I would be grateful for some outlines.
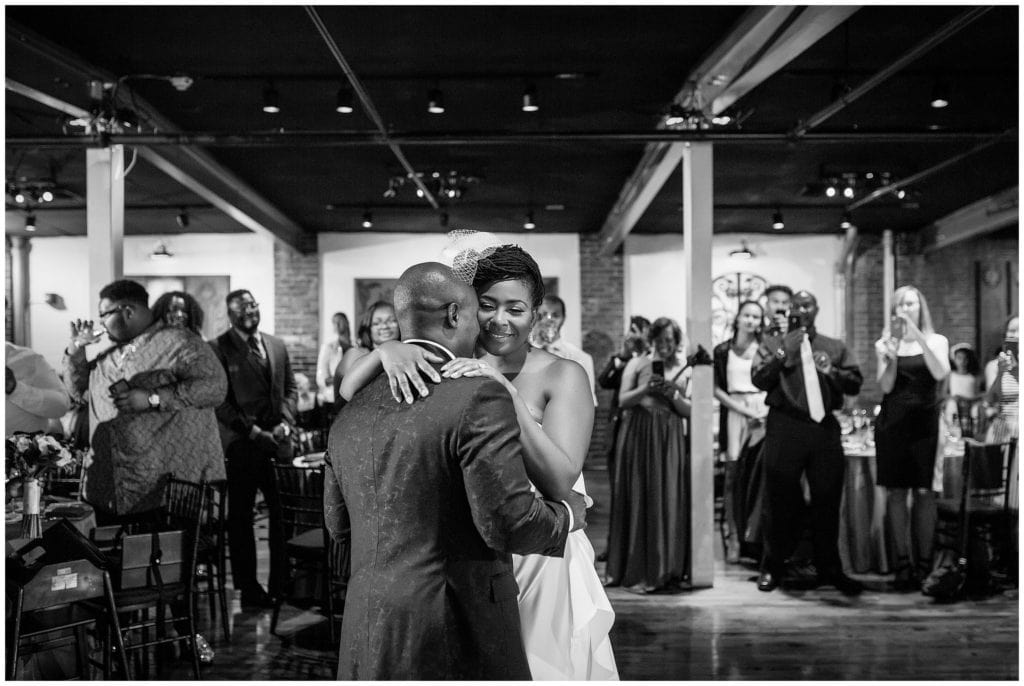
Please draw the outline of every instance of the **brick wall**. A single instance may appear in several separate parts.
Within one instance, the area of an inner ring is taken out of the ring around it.
[[[581,281],[583,349],[593,357],[596,374],[600,372],[611,354],[621,346],[624,329],[624,291],[623,262],[621,252],[608,257],[602,257],[598,254],[601,243],[596,236],[579,235]],[[613,391],[597,388],[599,404],[595,416],[594,429],[587,459],[587,467],[605,464],[610,438],[609,408]]]
[[[922,252],[913,235],[897,236],[895,243],[896,286],[913,284],[926,296],[936,331],[947,337],[950,343],[965,342],[981,347],[980,356],[983,365],[988,358],[993,341],[1002,340],[999,330],[1008,310],[1016,308],[1016,301],[1007,303],[1005,265],[1010,262],[1016,275],[1020,238],[1000,236],[985,236],[930,253]],[[863,236],[855,265],[853,346],[866,379],[857,403],[866,406],[880,402],[881,392],[875,380],[876,364],[873,346],[888,319],[882,309],[882,249],[880,236]],[[980,300],[976,278],[976,264],[995,267],[1001,273],[1002,283],[991,289],[983,285]],[[982,331],[978,329],[979,301],[983,310]],[[1016,292],[1016,276],[1010,287]]]
[[[320,331],[319,294],[320,275],[319,270],[319,260],[314,241],[311,246],[302,246],[308,250],[300,252],[279,241],[275,241],[274,256],[275,300],[275,333],[285,342],[294,371],[306,374],[311,380],[315,378],[315,372]]]

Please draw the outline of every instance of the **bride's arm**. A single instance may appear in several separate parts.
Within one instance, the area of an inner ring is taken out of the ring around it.
[[[397,341],[387,341],[376,348],[353,359],[349,359],[349,355],[354,349],[348,351],[340,364],[346,366],[339,391],[344,400],[349,400],[362,388],[368,384],[382,371],[387,374],[393,397],[400,403],[403,398],[411,404],[414,398],[410,385],[414,386],[421,397],[428,395],[428,391],[420,372],[427,374],[434,382],[440,382],[440,377],[429,363],[430,361],[441,362],[441,358],[417,346]]]

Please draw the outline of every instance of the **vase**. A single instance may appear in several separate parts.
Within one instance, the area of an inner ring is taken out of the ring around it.
[[[42,537],[41,499],[42,493],[41,485],[38,479],[28,479],[24,481],[23,496],[23,512],[21,537],[33,539]]]

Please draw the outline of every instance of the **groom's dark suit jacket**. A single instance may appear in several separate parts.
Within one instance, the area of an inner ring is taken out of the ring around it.
[[[352,569],[342,626],[338,680],[371,679],[436,680],[531,679],[522,643],[515,582],[509,553],[562,555],[570,523],[565,505],[536,498],[525,474],[512,398],[498,382],[481,378],[447,379],[431,387],[429,396],[410,405],[394,401],[383,373],[354,397],[339,414],[330,432],[325,491],[325,516],[333,535],[345,526],[347,509],[352,531]]]

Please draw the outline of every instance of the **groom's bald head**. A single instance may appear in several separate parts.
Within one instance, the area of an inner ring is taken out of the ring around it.
[[[394,305],[403,338],[420,338],[440,343],[459,356],[472,356],[479,331],[477,319],[478,301],[475,291],[466,283],[458,279],[449,267],[437,262],[426,262],[411,266],[400,277],[394,292]]]

